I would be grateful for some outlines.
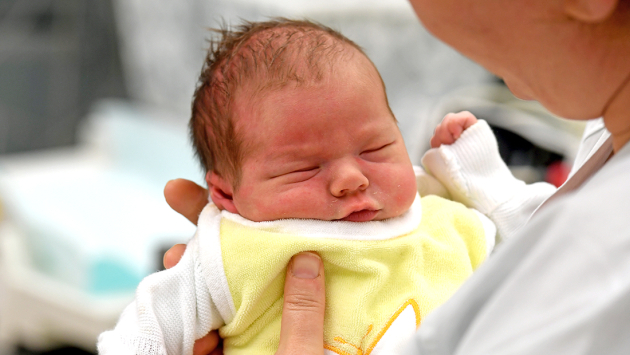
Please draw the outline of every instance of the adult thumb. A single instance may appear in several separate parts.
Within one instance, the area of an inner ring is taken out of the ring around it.
[[[323,334],[325,302],[324,270],[322,260],[317,254],[310,252],[303,252],[294,256],[288,265],[285,283],[281,330],[279,348],[276,355],[303,354],[308,355],[315,354],[322,355],[324,351],[323,342]]]

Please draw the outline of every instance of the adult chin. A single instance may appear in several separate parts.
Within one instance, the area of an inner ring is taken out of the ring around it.
[[[514,96],[520,99],[525,100],[535,100],[535,98],[525,86],[509,79],[503,78],[505,79],[503,79],[505,83]]]
[[[566,89],[559,89],[555,92],[540,92],[536,91],[536,95],[530,88],[519,81],[514,80],[504,79],[504,81],[514,96],[523,100],[536,100],[554,115],[567,119],[574,120],[586,120],[596,118],[602,116],[602,110],[604,105],[594,100],[589,100],[578,95],[573,95]]]
[[[538,100],[542,105],[553,114],[559,117],[571,120],[587,120],[597,118],[603,116],[603,105],[599,105],[596,103],[577,99],[562,101],[555,97],[547,97],[543,100]]]

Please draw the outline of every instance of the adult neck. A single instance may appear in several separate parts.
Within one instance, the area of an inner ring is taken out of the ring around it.
[[[603,116],[604,122],[606,127],[611,133],[613,141],[613,149],[615,153],[624,147],[630,140],[630,69],[629,69],[625,79],[619,88],[614,93],[605,109]],[[630,57],[628,57],[628,61],[630,61]]]
[[[613,78],[621,78],[621,81],[617,81],[618,85],[605,106],[602,114],[606,127],[611,133],[613,141],[613,149],[615,153],[622,149],[630,140],[630,23],[630,2],[622,1],[618,1],[616,10],[607,21],[609,26],[610,31],[599,38],[598,42],[607,48],[609,58],[614,58],[611,64],[608,68],[614,72]],[[600,69],[606,71],[606,66]],[[612,68],[618,67],[616,71]]]

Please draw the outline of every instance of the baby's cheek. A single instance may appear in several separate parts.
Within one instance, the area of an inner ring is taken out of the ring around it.
[[[297,188],[283,193],[279,195],[274,203],[269,205],[269,209],[274,211],[281,218],[309,218],[312,213],[312,207],[309,203],[309,194],[305,191],[299,191]]]
[[[415,175],[413,170],[404,169],[399,176],[396,187],[397,194],[396,195],[396,201],[398,205],[401,209],[405,210],[409,208],[413,202],[417,193],[417,189]]]
[[[282,218],[282,212],[280,209],[282,205],[273,195],[257,193],[253,193],[251,194],[244,194],[240,195],[238,200],[235,198],[235,203],[240,215],[255,222],[267,221]]]

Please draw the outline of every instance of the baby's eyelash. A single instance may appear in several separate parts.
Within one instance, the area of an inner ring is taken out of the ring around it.
[[[285,176],[296,173],[300,173],[307,172],[315,170],[319,168],[319,166],[313,166],[311,167],[310,167],[294,170],[287,171],[273,175],[270,176],[271,179],[277,178]]]
[[[319,166],[312,166],[314,167],[309,167],[305,168],[292,171],[293,172],[306,172],[314,170],[319,168]]]
[[[390,143],[385,144],[377,148],[364,151],[361,153],[369,153],[378,151],[391,145],[395,143],[394,142],[390,142]]]
[[[315,166],[292,171],[288,173],[283,175],[286,179],[285,181],[289,183],[297,183],[301,182],[306,181],[317,175],[319,171],[319,166]]]

